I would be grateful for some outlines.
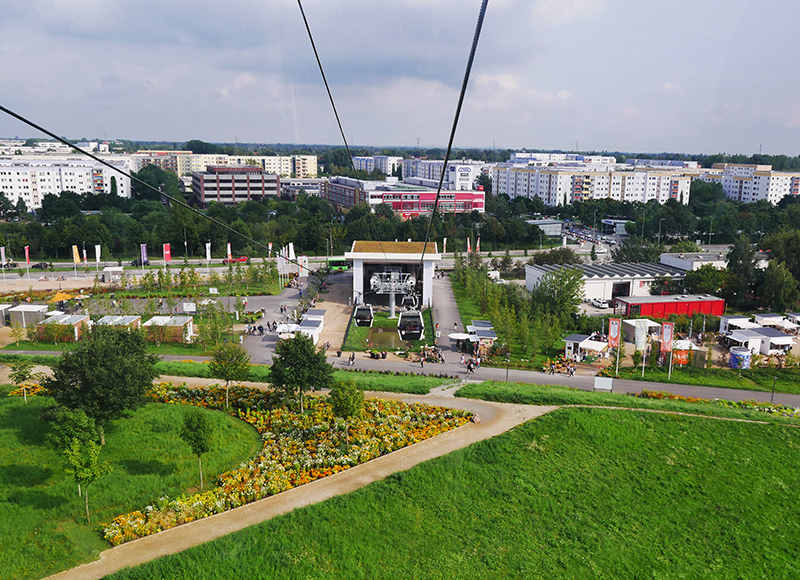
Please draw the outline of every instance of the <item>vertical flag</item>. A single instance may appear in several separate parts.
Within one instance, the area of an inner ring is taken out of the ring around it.
[[[80,264],[81,261],[78,246],[73,244],[72,248],[73,252],[73,261],[75,265]]]
[[[165,243],[164,245],[163,243],[163,254],[165,262],[169,263],[171,260],[171,252],[170,245],[169,243]]]
[[[83,261],[85,265],[88,263],[87,254],[86,250],[87,249],[83,248],[82,253],[83,257]]]
[[[672,347],[674,332],[674,323],[670,322],[666,322],[662,324],[661,333],[661,347],[660,349],[662,353],[671,351]]]
[[[443,238],[443,254],[446,253],[446,249],[447,237]]]
[[[4,264],[6,263],[6,259],[5,246],[1,247],[0,248],[0,264]]]
[[[96,264],[100,264],[101,250],[101,245],[95,245],[95,258]]]
[[[29,246],[25,246],[25,253],[26,263],[28,266],[30,265],[30,261]]]
[[[140,247],[141,251],[141,255],[142,265],[143,265],[148,261],[147,250],[147,245],[145,244],[141,244]]]
[[[227,243],[227,257],[229,261],[232,259],[231,244],[232,243]]]
[[[268,258],[271,259],[271,253],[273,244],[274,243],[270,242],[268,244]]]
[[[471,240],[469,236],[468,235],[467,242],[467,252],[468,254],[472,252],[471,245]]]
[[[211,243],[209,242],[207,243],[206,244],[206,258],[209,263],[211,260]]]
[[[476,243],[476,253],[480,254],[480,236],[478,236]]]
[[[609,324],[608,343],[609,347],[614,348],[619,347],[620,339],[621,323],[621,319],[613,318],[609,318]]]

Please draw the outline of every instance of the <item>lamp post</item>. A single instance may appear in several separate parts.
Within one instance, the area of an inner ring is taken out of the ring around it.
[[[644,241],[645,226],[646,206],[646,204],[643,208],[642,229],[642,238]]]
[[[713,232],[713,224],[714,220],[713,215],[711,218],[709,236],[708,244],[710,247],[711,243],[711,240]]]
[[[658,242],[660,245],[661,231],[661,223],[667,218],[660,218],[659,221],[658,238]]]
[[[593,213],[593,229],[592,227],[593,238],[596,238],[596,217],[597,209],[595,209]]]

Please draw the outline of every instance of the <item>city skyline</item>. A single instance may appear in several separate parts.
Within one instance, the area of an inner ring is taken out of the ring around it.
[[[798,52],[792,24],[800,13],[800,4],[744,0],[670,3],[668,11],[654,4],[600,0],[496,0],[490,2],[454,146],[459,147],[705,154],[728,153],[797,155],[800,130],[800,82],[787,71],[783,56]],[[195,138],[213,142],[285,143],[342,145],[297,4],[202,6],[189,2],[129,4],[83,0],[75,3],[7,2],[0,28],[0,53],[4,63],[0,76],[3,105],[62,136],[182,142]],[[447,142],[480,2],[402,0],[388,5],[365,2],[315,2],[303,4],[350,144],[438,148]],[[6,115],[0,118],[0,136],[39,137],[38,133]]]

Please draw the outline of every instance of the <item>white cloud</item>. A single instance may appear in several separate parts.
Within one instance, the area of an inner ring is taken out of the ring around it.
[[[659,87],[663,92],[672,93],[680,92],[681,88],[680,84],[676,82],[665,82]]]
[[[546,25],[558,25],[567,23],[576,20],[592,18],[602,13],[605,9],[605,0],[537,0],[534,4],[533,9],[537,22]]]

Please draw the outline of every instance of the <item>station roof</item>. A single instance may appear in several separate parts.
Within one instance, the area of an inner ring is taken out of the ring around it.
[[[393,254],[421,254],[425,246],[425,242],[398,242],[358,241],[353,241],[352,252],[364,253]],[[435,243],[430,242],[427,247],[426,252],[436,253],[436,248]]]

